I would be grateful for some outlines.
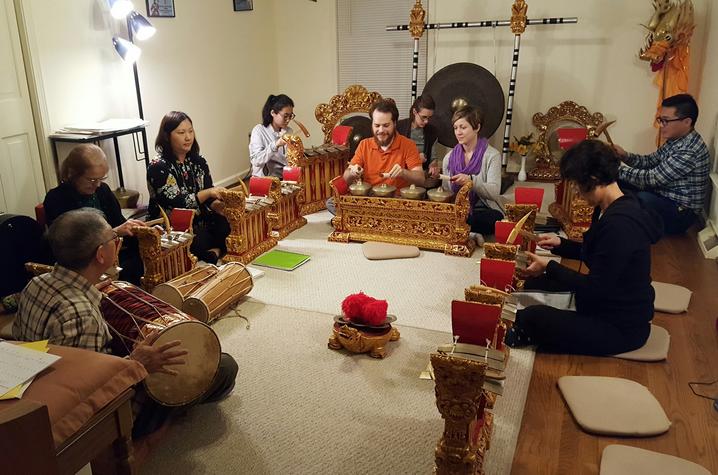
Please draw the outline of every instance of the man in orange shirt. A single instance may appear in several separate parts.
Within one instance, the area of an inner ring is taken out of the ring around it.
[[[375,103],[370,110],[374,137],[362,140],[358,146],[348,168],[342,176],[349,185],[361,176],[362,180],[372,185],[383,184],[394,185],[398,189],[413,184],[420,186],[424,184],[425,179],[421,160],[414,142],[396,132],[396,126],[399,114],[397,107],[393,101],[384,99]]]

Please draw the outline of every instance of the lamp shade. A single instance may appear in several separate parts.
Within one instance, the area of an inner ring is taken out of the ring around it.
[[[114,48],[124,61],[131,63],[135,63],[141,54],[141,49],[129,41],[119,37],[115,36],[112,40]]]
[[[136,11],[133,11],[129,17],[129,24],[133,34],[133,37],[143,41],[153,36],[156,31],[155,27],[142,15]]]
[[[119,19],[125,18],[130,12],[134,10],[134,6],[130,0],[108,0],[109,5],[111,14],[114,18]]]

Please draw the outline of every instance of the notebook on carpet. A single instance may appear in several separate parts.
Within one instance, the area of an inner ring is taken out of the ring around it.
[[[302,265],[310,259],[309,255],[276,249],[274,249],[260,256],[252,262],[253,265],[278,269],[282,270],[291,271]]]

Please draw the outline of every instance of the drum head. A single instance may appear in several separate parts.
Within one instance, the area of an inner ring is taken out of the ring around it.
[[[211,328],[201,322],[191,321],[184,321],[170,326],[163,330],[153,346],[157,346],[175,340],[179,340],[183,343],[177,348],[186,349],[189,353],[185,357],[185,364],[170,367],[180,373],[176,376],[160,373],[150,374],[144,381],[148,394],[159,403],[168,406],[182,406],[196,401],[208,391],[218,371],[221,353],[220,343],[217,336]]]
[[[178,309],[182,308],[184,298],[178,289],[166,283],[162,283],[155,287],[152,291],[152,295],[169,304],[173,306]]]

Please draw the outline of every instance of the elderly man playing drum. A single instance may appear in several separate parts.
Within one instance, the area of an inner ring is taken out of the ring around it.
[[[55,220],[48,231],[48,239],[57,263],[52,272],[34,278],[21,293],[16,320],[13,329],[14,338],[25,341],[48,339],[53,344],[76,347],[99,352],[109,352],[110,330],[100,311],[100,305],[103,295],[96,286],[102,276],[114,263],[119,243],[118,235],[110,226],[99,211],[89,208],[83,208],[65,213]],[[141,363],[149,373],[177,374],[174,366],[184,364],[187,351],[181,348],[181,342],[176,340],[152,346],[159,333],[154,330],[134,346],[128,357]],[[142,406],[134,421],[133,436],[138,437],[147,434],[160,426],[172,409],[156,403],[139,390],[137,394]],[[199,401],[206,402],[222,399],[233,390],[238,365],[230,355],[222,354],[218,370],[210,388]]]

